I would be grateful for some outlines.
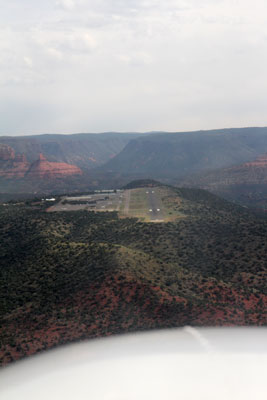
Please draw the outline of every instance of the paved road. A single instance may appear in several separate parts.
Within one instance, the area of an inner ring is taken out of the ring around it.
[[[64,196],[60,202],[54,206],[49,208],[49,211],[73,211],[85,209],[89,210],[98,211],[114,211],[114,210],[118,211],[120,207],[123,200],[122,196],[123,196],[122,192],[117,193],[105,193],[88,195],[73,197]],[[69,203],[63,204],[64,200],[77,202],[81,201],[81,204],[73,204]],[[88,201],[88,203],[85,202]]]
[[[153,188],[151,189],[147,189],[146,192],[148,196],[149,210],[150,219],[155,222],[158,221],[164,221],[164,216],[161,207],[161,203],[155,191]]]

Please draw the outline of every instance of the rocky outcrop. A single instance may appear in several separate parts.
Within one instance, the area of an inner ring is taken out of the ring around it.
[[[29,169],[26,174],[26,178],[58,178],[75,175],[82,175],[82,171],[77,166],[65,163],[52,162],[48,161],[45,156],[41,153],[38,160],[32,163]]]
[[[27,172],[30,166],[30,164],[27,160],[25,156],[26,155],[18,155],[12,160],[10,160],[3,163],[0,167],[0,176],[2,176],[9,179],[16,178],[23,178]]]
[[[30,165],[27,160],[24,154],[15,155],[15,152],[13,148],[9,146],[4,144],[0,144],[0,176],[10,179],[15,178],[20,178],[24,177]]]
[[[9,146],[4,144],[0,144],[0,162],[3,161],[13,160],[15,157],[15,152],[13,148]]]

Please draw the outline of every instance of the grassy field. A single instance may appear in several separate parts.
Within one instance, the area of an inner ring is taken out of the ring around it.
[[[178,195],[173,192],[173,190],[166,187],[159,187],[155,189],[158,196],[161,200],[165,219],[164,217],[165,222],[170,222],[176,220],[176,219],[185,218],[186,216],[183,212],[184,204],[182,197],[176,196]]]

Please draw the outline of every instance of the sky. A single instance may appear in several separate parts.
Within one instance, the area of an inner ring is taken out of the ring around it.
[[[0,135],[119,131],[173,131],[252,126],[267,126],[267,23],[267,0],[77,0],[0,0]]]

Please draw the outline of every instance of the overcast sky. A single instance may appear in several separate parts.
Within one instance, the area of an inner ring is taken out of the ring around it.
[[[267,126],[267,0],[48,0],[0,0],[0,134],[66,133],[79,132],[167,130],[172,131],[245,126]]]

